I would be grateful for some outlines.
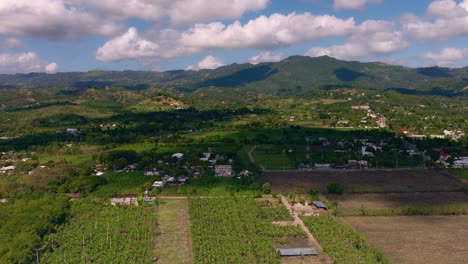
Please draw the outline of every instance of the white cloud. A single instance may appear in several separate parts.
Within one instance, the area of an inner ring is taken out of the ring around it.
[[[434,53],[430,52],[423,55],[423,58],[431,60],[437,63],[438,65],[443,66],[450,66],[454,65],[457,61],[462,61],[460,60],[468,59],[468,48],[463,49],[451,48],[444,48],[441,52],[437,53]]]
[[[347,40],[345,44],[328,47],[315,47],[309,50],[306,55],[313,57],[326,55],[341,59],[350,59],[366,57],[383,54],[387,54],[407,48],[409,46],[409,42],[405,40],[403,34],[397,31],[396,30],[391,22],[374,20],[368,20],[359,25],[353,33]]]
[[[50,63],[45,66],[45,72],[51,74],[56,73],[58,69],[58,67],[57,63],[53,62],[55,63]]]
[[[90,35],[110,35],[118,32],[119,26],[112,22],[106,21],[71,4],[65,0],[17,0],[13,1],[0,1],[0,17],[2,22],[0,24],[0,35],[5,35],[14,37],[23,36],[45,38],[55,40],[59,40]]]
[[[225,63],[220,59],[209,55],[195,65],[190,66],[186,69],[191,70],[210,69],[215,69],[225,65]]]
[[[352,18],[344,20],[329,15],[315,16],[308,13],[299,14],[291,13],[287,15],[277,14],[273,14],[269,17],[261,16],[255,19],[249,21],[244,25],[237,21],[227,26],[219,22],[215,22],[207,24],[197,24],[181,34],[181,46],[192,48],[205,49],[265,49],[283,46],[335,36],[343,36],[349,34],[355,26],[354,20]]]
[[[333,7],[336,9],[359,9],[363,8],[366,4],[371,3],[381,3],[384,1],[382,0],[334,0]]]
[[[245,13],[251,11],[256,11],[261,10],[267,7],[269,0],[215,0],[217,1],[209,0],[175,0],[169,11],[169,15],[172,21],[177,24],[197,22],[202,22],[217,19],[238,19]]]
[[[219,19],[237,19],[248,12],[258,11],[266,8],[271,0],[218,0],[214,1],[210,0],[130,0],[126,1],[118,0],[64,0],[75,5],[97,13],[101,16],[111,19],[118,20],[122,20],[134,18],[155,22],[163,20],[167,18],[172,22],[176,24],[186,24],[209,21]]]
[[[263,62],[277,62],[281,60],[284,56],[282,53],[277,54],[267,51],[268,52],[263,52],[258,55],[252,57],[247,61],[250,63],[255,65]]]
[[[58,67],[57,63],[51,63],[49,64],[39,59],[36,53],[32,52],[26,52],[28,53],[12,54],[0,54],[0,73],[7,74],[19,73],[40,72],[49,72],[51,73],[57,71]]]
[[[432,19],[426,20],[412,15],[412,19],[402,21],[404,32],[416,38],[424,39],[437,38],[447,38],[468,35],[468,0],[461,1],[459,3],[453,0],[439,0],[437,1],[433,1],[429,6],[427,12]]]
[[[98,13],[103,16],[118,20],[133,18],[138,18],[149,21],[158,21],[163,18],[166,12],[165,7],[170,1],[168,0],[160,0],[156,1],[152,0],[97,0],[68,0],[78,4],[79,4]]]
[[[97,50],[96,59],[103,61],[117,61],[125,59],[133,59],[149,57],[156,57],[169,58],[189,55],[205,51],[239,49],[266,49],[283,46],[287,46],[298,43],[330,37],[349,35],[355,27],[353,18],[343,20],[329,15],[314,16],[309,13],[300,14],[292,13],[288,15],[274,14],[269,17],[261,16],[248,22],[244,25],[237,21],[227,26],[219,22],[215,22],[207,24],[197,24],[183,32],[171,29],[166,29],[159,32],[146,32],[144,37],[139,36],[135,28],[131,28],[125,33],[110,40]]]
[[[19,40],[16,38],[8,38],[2,41],[0,39],[0,50],[19,50],[24,48],[24,44]]]
[[[107,42],[101,47],[97,49],[96,55],[96,59],[102,61],[110,62],[111,61],[118,61],[126,59],[133,59],[145,57],[152,57],[160,55],[160,50],[158,45],[154,42],[144,39],[140,37],[136,28],[132,27],[128,29],[128,31],[121,35],[114,38]]]

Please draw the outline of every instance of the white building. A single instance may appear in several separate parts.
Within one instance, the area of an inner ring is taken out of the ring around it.
[[[454,159],[453,166],[455,168],[468,168],[468,157],[463,157],[459,158],[455,160]]]
[[[233,175],[233,170],[231,165],[216,165],[215,168],[215,176],[222,177],[229,177]]]

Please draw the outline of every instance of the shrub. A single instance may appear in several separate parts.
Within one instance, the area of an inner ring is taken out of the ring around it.
[[[327,185],[327,189],[328,193],[333,194],[343,194],[343,188],[340,184],[336,183],[331,183]]]

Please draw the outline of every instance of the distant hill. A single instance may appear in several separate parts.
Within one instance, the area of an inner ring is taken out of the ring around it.
[[[162,72],[136,71],[105,71],[73,72],[52,74],[38,73],[6,75],[0,75],[0,88],[27,88],[50,87],[96,88],[109,87],[120,87],[131,90],[143,90],[151,87],[162,88],[171,88],[186,92],[190,92],[210,87],[227,88],[243,88],[266,93],[275,93],[281,90],[295,90],[349,88],[361,88],[381,91],[392,90],[403,93],[415,94],[448,95],[455,95],[466,92],[468,85],[468,67],[462,68],[445,68],[441,67],[413,68],[385,64],[377,62],[365,63],[354,61],[344,61],[325,56],[312,58],[304,56],[293,56],[276,63],[246,64],[233,64],[212,70],[188,71],[181,70]]]

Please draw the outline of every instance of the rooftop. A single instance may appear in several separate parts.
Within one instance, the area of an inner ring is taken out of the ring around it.
[[[280,255],[283,256],[300,256],[317,255],[317,252],[315,248],[278,248],[277,251],[279,251]]]

